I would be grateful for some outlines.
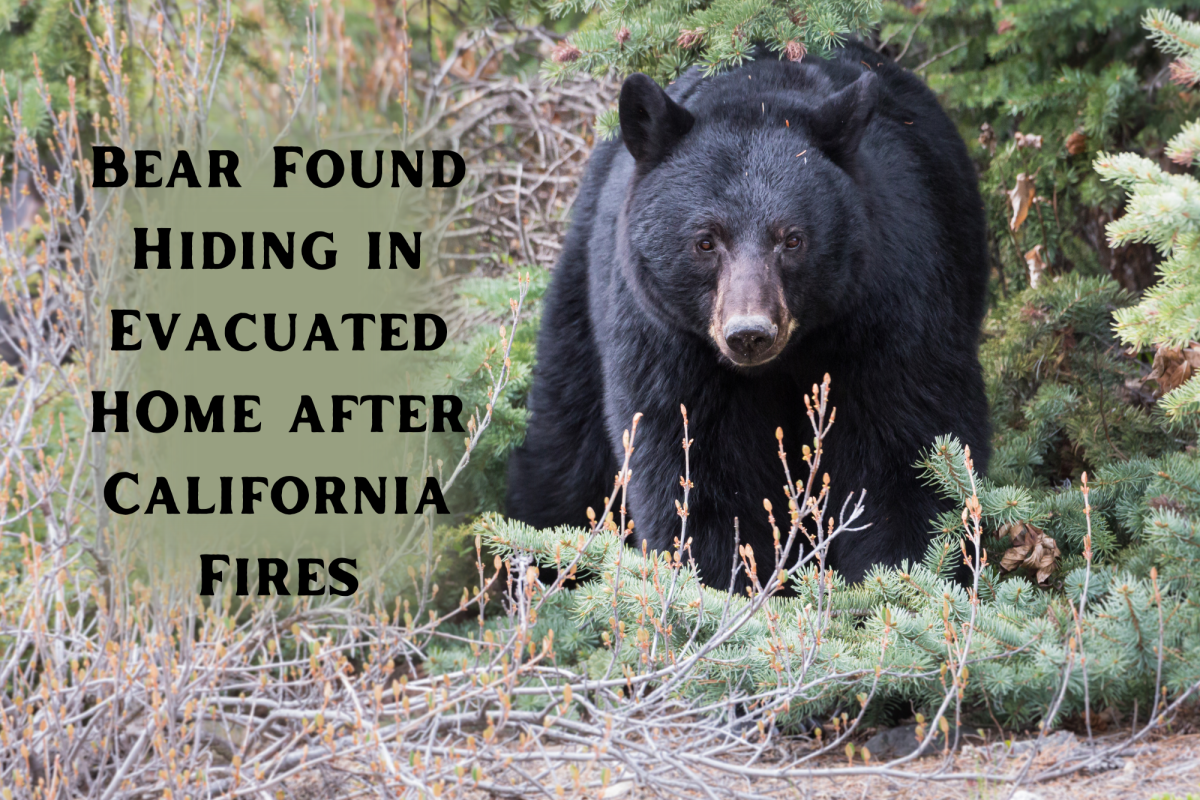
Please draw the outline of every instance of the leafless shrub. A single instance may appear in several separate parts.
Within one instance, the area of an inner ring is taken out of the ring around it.
[[[55,114],[45,150],[23,132],[18,103],[4,109],[16,135],[14,162],[1,169],[16,195],[29,185],[43,202],[33,226],[0,238],[0,295],[13,316],[3,335],[20,364],[2,366],[0,490],[5,569],[0,586],[0,796],[25,798],[266,797],[620,795],[635,785],[663,796],[764,797],[816,776],[880,775],[899,780],[1036,780],[1095,765],[1146,737],[1192,693],[1161,707],[1131,736],[1040,770],[1003,760],[961,770],[948,750],[938,763],[918,763],[916,754],[878,765],[853,745],[874,688],[863,695],[859,709],[820,723],[829,733],[787,737],[774,722],[829,687],[905,677],[893,668],[828,674],[817,667],[821,637],[838,620],[824,558],[829,542],[854,526],[864,498],[834,508],[820,469],[824,437],[833,419],[825,384],[807,397],[816,446],[803,454],[808,476],[794,481],[781,440],[778,450],[791,501],[769,570],[745,550],[733,570],[745,570],[752,588],[747,598],[703,590],[686,562],[690,443],[684,411],[679,548],[676,554],[639,553],[622,545],[628,522],[624,502],[638,422],[632,421],[611,499],[586,532],[566,535],[552,554],[498,519],[488,522],[504,555],[487,553],[477,538],[478,581],[451,617],[479,620],[479,634],[465,635],[428,611],[436,586],[429,517],[420,519],[360,595],[335,602],[220,596],[205,606],[191,589],[143,579],[128,540],[97,499],[109,456],[109,442],[81,432],[93,388],[112,386],[125,368],[104,348],[103,315],[125,253],[119,232],[126,195],[94,193],[75,105]],[[525,31],[479,51],[481,38],[464,42],[428,82],[406,136],[445,135],[476,167],[441,221],[441,237],[455,264],[496,260],[498,251],[524,264],[550,264],[589,141],[580,125],[612,96],[612,85],[532,88],[512,78],[483,77],[490,59],[539,32]],[[151,61],[161,93],[160,133],[203,145],[231,17],[229,3],[139,21],[134,43],[121,38],[115,2],[95,5],[101,27],[88,33],[112,108],[91,123],[105,140],[131,149],[139,135],[123,77],[125,47],[136,47]],[[277,135],[306,117],[324,64],[351,69],[330,5],[312,9],[300,55],[279,59],[279,92],[246,83],[247,129],[270,123]],[[557,663],[553,634],[535,640],[537,619],[583,565],[596,572],[592,604],[611,604],[610,646],[635,650],[632,664],[610,659],[601,675],[584,674]],[[775,680],[750,692],[698,703],[687,692],[752,625],[765,631]],[[960,714],[961,691],[973,661],[974,609],[964,621],[946,617],[945,694],[922,737],[925,753]],[[407,109],[420,83],[407,69],[405,27],[391,31],[381,62],[370,58],[371,96],[399,91]],[[521,281],[491,375],[491,398],[500,397],[510,377],[508,354],[528,284]],[[772,601],[793,576],[809,576],[814,601],[797,620],[782,619]],[[416,605],[384,594],[383,571],[415,554]],[[429,674],[431,649],[450,641],[473,653],[457,669]],[[466,456],[445,477],[447,487],[461,474],[490,421],[490,407],[472,418]],[[963,513],[963,539],[980,551],[980,508],[974,495]],[[516,129],[511,148],[489,162],[489,127]],[[1079,628],[1061,679],[1066,687],[1086,643]],[[466,52],[476,52],[475,71],[449,79]],[[540,583],[537,557],[559,567],[554,582]],[[974,604],[982,562],[972,558]]]
[[[461,37],[437,73],[422,86],[423,118],[414,135],[434,135],[462,154],[468,165],[468,178],[444,199],[431,238],[438,243],[443,292],[450,296],[459,278],[465,275],[501,276],[520,265],[551,267],[557,259],[587,157],[595,143],[592,120],[615,103],[620,84],[613,78],[602,81],[582,77],[555,84],[498,70],[501,64],[511,65],[532,52],[545,51],[555,40],[539,28],[489,31]],[[488,320],[485,312],[459,308],[446,318],[454,331],[467,332]]]

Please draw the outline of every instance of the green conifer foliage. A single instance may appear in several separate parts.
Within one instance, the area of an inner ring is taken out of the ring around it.
[[[87,50],[84,31],[77,18],[72,0],[0,0],[0,71],[5,77],[0,94],[6,93],[14,104],[20,101],[23,122],[27,131],[37,136],[46,134],[49,122],[45,106],[37,94],[34,69],[41,69],[56,110],[67,107],[68,77],[75,77],[81,110],[88,113],[99,110],[104,97],[93,94],[88,78],[91,67],[91,57]],[[0,153],[6,153],[12,142],[13,131],[0,129]]]
[[[775,718],[786,725],[872,700],[879,708],[901,699],[929,712],[944,698],[947,668],[954,670],[948,641],[972,628],[972,661],[963,688],[964,714],[982,721],[991,716],[1007,726],[1027,726],[1045,718],[1061,688],[1065,666],[1074,664],[1057,717],[1082,711],[1086,696],[1093,708],[1147,706],[1162,686],[1173,693],[1200,681],[1200,613],[1188,594],[1200,566],[1200,538],[1193,519],[1200,508],[1200,459],[1178,454],[1159,459],[1123,462],[1104,469],[1091,482],[1090,515],[1097,556],[1092,566],[1078,555],[1062,580],[1063,592],[1047,591],[1022,574],[1006,575],[992,563],[982,568],[978,602],[948,574],[959,556],[962,525],[932,544],[923,563],[874,569],[860,585],[848,588],[834,573],[820,578],[814,568],[798,571],[792,582],[793,596],[777,598],[702,659],[677,691],[698,703],[717,703],[728,697],[758,698],[766,704],[786,695],[785,710]],[[557,567],[580,555],[579,571],[589,578],[552,599],[552,618],[580,632],[560,663],[598,679],[613,661],[629,670],[663,669],[687,662],[752,601],[702,587],[688,566],[672,566],[667,556],[623,548],[614,529],[593,534],[572,527],[541,531],[495,516],[486,516],[475,528],[505,558],[531,557],[543,566]],[[1078,551],[1089,526],[1083,498],[1078,488],[1057,493],[998,486],[976,477],[985,523],[990,529],[1015,519],[1036,519]],[[964,500],[972,479],[961,445],[947,437],[937,442],[924,459],[927,478],[948,496]],[[467,646],[439,651],[438,658],[447,670],[470,656]],[[1110,536],[1117,527],[1136,544],[1115,558]],[[666,632],[671,644],[652,649],[651,625]],[[820,614],[827,615],[819,648],[811,649]],[[801,682],[795,679],[804,652],[814,654]],[[1075,624],[1086,577],[1087,597],[1077,628]],[[1086,677],[1072,648],[1087,653]],[[598,631],[601,645],[590,651],[580,643],[594,641]],[[464,639],[479,639],[479,631],[464,627]],[[669,605],[662,602],[669,585],[673,594]]]
[[[665,83],[695,64],[702,64],[708,73],[743,62],[759,41],[784,57],[799,60],[808,49],[824,49],[852,34],[863,33],[880,18],[880,0],[802,0],[796,3],[773,0],[621,0],[611,3],[594,0],[550,0],[549,11],[557,16],[575,12],[593,12],[587,23],[556,51],[547,72],[554,77],[586,71],[599,76],[614,68],[622,73],[643,72]]]
[[[1149,242],[1166,258],[1160,265],[1161,280],[1146,293],[1138,305],[1118,311],[1116,330],[1122,341],[1138,349],[1157,346],[1156,375],[1162,388],[1168,390],[1160,405],[1173,417],[1200,415],[1200,382],[1190,375],[1200,364],[1200,346],[1193,350],[1191,343],[1200,336],[1200,218],[1200,183],[1190,174],[1171,174],[1143,156],[1132,153],[1116,155],[1101,153],[1095,163],[1098,174],[1129,192],[1124,216],[1106,226],[1112,243]],[[1178,59],[1169,66],[1174,81],[1188,87],[1200,82],[1200,26],[1166,10],[1152,10],[1145,15],[1144,25],[1158,48]],[[1197,164],[1197,149],[1200,145],[1200,120],[1192,120],[1169,141],[1166,153],[1174,164],[1189,168]]]
[[[469,310],[488,314],[491,325],[480,325],[467,342],[453,344],[448,385],[463,401],[467,413],[492,406],[493,416],[487,435],[482,438],[472,458],[479,464],[465,474],[453,498],[456,507],[474,513],[503,508],[506,485],[506,465],[511,452],[524,440],[527,412],[524,404],[532,378],[536,339],[540,321],[541,300],[549,283],[550,272],[543,267],[521,268],[531,279],[522,320],[515,330],[509,355],[512,375],[506,391],[496,399],[488,396],[494,370],[503,356],[500,327],[508,312],[514,281],[510,278],[473,278],[463,281],[456,293]],[[448,462],[458,459],[463,451],[455,444],[445,456]]]
[[[885,2],[883,22],[877,38],[886,53],[927,81],[958,126],[980,167],[980,181],[988,216],[996,294],[1005,297],[1039,279],[1079,271],[1089,275],[1110,274],[1128,291],[1141,291],[1153,281],[1156,253],[1145,244],[1110,249],[1103,234],[1105,224],[1120,215],[1123,193],[1091,170],[1090,161],[1102,150],[1135,150],[1156,158],[1170,135],[1190,116],[1189,101],[1163,81],[1166,58],[1148,43],[1139,21],[1151,4],[1124,0],[1020,0],[1000,4],[985,0],[934,0],[922,3]],[[1028,200],[1021,217],[1014,213],[1014,199]]]
[[[988,477],[999,485],[1053,488],[1112,462],[1164,455],[1195,439],[1154,409],[1152,394],[1141,387],[1146,365],[1122,350],[1112,332],[1112,314],[1132,306],[1133,298],[1109,278],[1087,277],[1072,273],[998,303],[987,318],[981,354],[993,424],[993,451]]]

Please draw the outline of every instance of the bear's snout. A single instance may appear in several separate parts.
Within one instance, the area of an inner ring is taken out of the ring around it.
[[[762,315],[745,315],[734,317],[727,321],[722,332],[729,348],[741,363],[755,363],[772,348],[778,333],[778,326]]]
[[[772,264],[769,255],[749,248],[740,252],[735,248],[728,258],[723,259],[713,302],[709,333],[723,357],[738,367],[754,367],[772,361],[785,347],[795,326],[784,294],[781,271]]]

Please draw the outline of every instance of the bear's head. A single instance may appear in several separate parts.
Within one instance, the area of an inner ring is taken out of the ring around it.
[[[836,92],[825,74],[784,63],[753,75],[735,72],[702,84],[690,111],[674,101],[649,77],[636,73],[624,82],[618,103],[623,142],[636,163],[624,208],[619,246],[622,268],[642,307],[660,323],[710,338],[725,363],[743,368],[771,363],[790,343],[829,323],[846,310],[868,242],[865,205],[855,178],[859,146],[875,106],[878,79],[870,72]]]

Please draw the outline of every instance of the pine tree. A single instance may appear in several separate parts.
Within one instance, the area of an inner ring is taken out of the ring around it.
[[[1112,243],[1143,242],[1152,243],[1166,259],[1160,264],[1161,280],[1145,294],[1140,303],[1117,313],[1117,331],[1122,341],[1136,348],[1157,347],[1154,374],[1165,394],[1160,404],[1172,417],[1200,414],[1200,381],[1190,376],[1200,365],[1200,315],[1200,183],[1190,174],[1171,174],[1143,156],[1125,153],[1113,156],[1101,154],[1095,163],[1098,173],[1130,193],[1124,216],[1106,226]],[[1156,10],[1146,13],[1144,25],[1159,48],[1178,59],[1170,65],[1173,81],[1189,88],[1200,81],[1200,26],[1168,11]],[[1200,162],[1200,120],[1193,120],[1170,140],[1166,154],[1176,164],[1188,168]]]

